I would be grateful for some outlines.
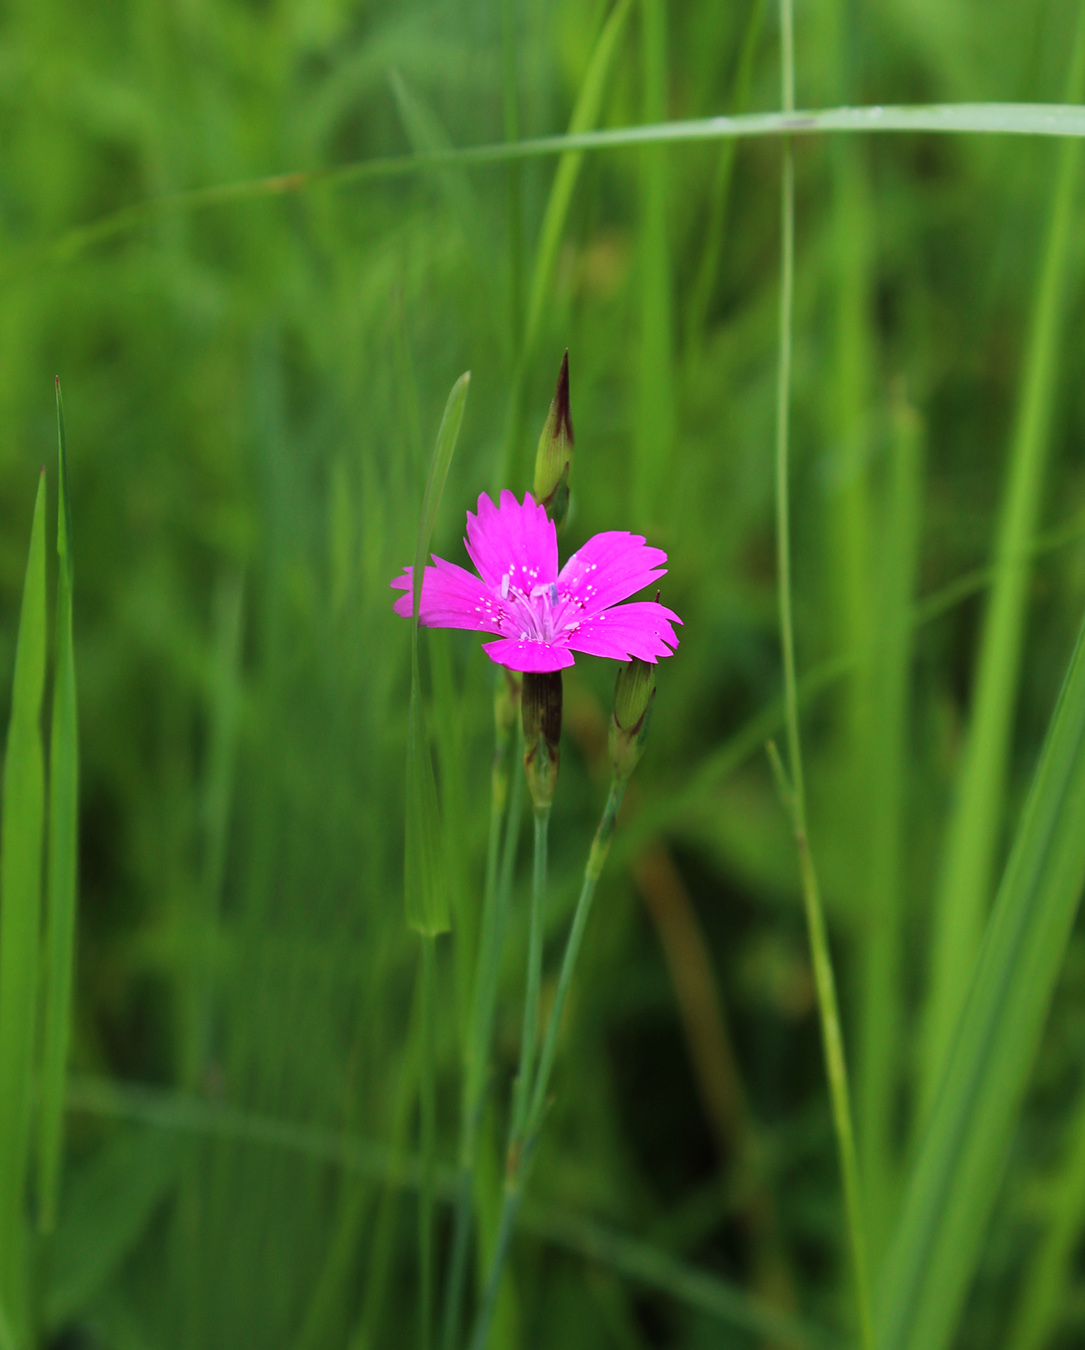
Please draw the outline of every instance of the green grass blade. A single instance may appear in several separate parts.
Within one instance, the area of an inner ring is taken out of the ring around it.
[[[667,159],[663,146],[645,146],[641,151],[640,180],[640,318],[639,369],[634,447],[633,522],[646,529],[659,521],[671,457],[675,418],[670,254],[667,215],[668,192]],[[645,122],[661,121],[665,117],[667,88],[667,18],[663,0],[641,0],[644,93],[643,108]]]
[[[775,480],[778,611],[784,680],[784,695],[790,787],[783,797],[791,815],[799,861],[805,915],[816,989],[823,1051],[843,1189],[859,1337],[864,1350],[872,1350],[872,1333],[863,1209],[852,1118],[848,1074],[834,973],[818,878],[808,837],[804,773],[798,705],[791,575],[790,478],[790,422],[794,268],[795,195],[794,156],[790,142],[784,142],[781,189],[781,267],[776,412]],[[781,60],[781,101],[786,111],[794,107],[794,64],[793,9],[791,0],[780,0]]]
[[[495,492],[507,486],[514,469],[521,439],[525,372],[538,336],[546,303],[549,298],[554,268],[575,188],[583,162],[583,154],[578,148],[562,154],[556,169],[539,233],[528,296],[522,347],[513,377],[505,440],[495,483]],[[570,119],[568,136],[589,133],[599,120],[608,78],[631,5],[631,0],[618,0],[602,29],[591,56],[586,74]],[[520,158],[519,148],[528,142],[510,142],[503,148],[508,159]]]
[[[78,745],[76,683],[72,630],[73,563],[70,541],[70,515],[66,440],[60,382],[56,382],[59,456],[57,550],[59,559],[56,607],[56,639],[50,747],[48,868],[44,977],[45,983],[39,1129],[38,1224],[43,1233],[51,1232],[55,1224],[63,1137],[64,1088],[69,1046],[76,916],[78,829]]]
[[[883,1267],[877,1317],[879,1350],[943,1350],[950,1344],[978,1256],[1085,879],[1085,632],[1080,636],[1051,723],[983,943],[973,984],[948,1058],[947,1067],[906,1192],[901,1218]]]
[[[549,295],[554,266],[575,188],[583,162],[583,154],[574,149],[562,155],[556,170],[540,232],[527,304],[524,351],[531,354]],[[588,131],[598,122],[609,75],[630,8],[631,0],[618,0],[599,36],[569,123],[569,134],[574,136]]]
[[[1073,206],[1081,162],[1080,144],[1070,140],[1061,147],[1043,260],[1038,280],[995,553],[997,575],[986,614],[977,667],[973,715],[962,764],[934,910],[930,985],[926,1003],[918,1121],[922,1124],[933,1102],[982,938],[984,918],[995,871],[1020,670],[1031,572],[1026,551],[1036,525],[1049,453],[1060,340],[1068,290],[1068,271],[1074,256]],[[1085,92],[1085,6],[1081,7],[1067,88],[1068,102],[1079,102]]]
[[[898,396],[895,409],[892,465],[885,491],[876,567],[877,591],[870,675],[870,729],[863,774],[868,841],[865,902],[868,918],[863,947],[863,994],[856,1094],[864,1193],[872,1253],[877,1256],[884,1248],[897,1189],[896,1116],[900,1077],[904,960],[903,905],[905,799],[911,753],[908,734],[913,628],[911,614],[918,559],[922,508],[924,430],[919,416]]]
[[[46,639],[45,482],[43,469],[38,486],[17,640],[11,714],[4,767],[2,815],[0,819],[0,1304],[21,1341],[26,1314],[23,1266],[25,1248],[26,1188],[31,1141],[36,1016],[39,992],[42,856],[44,813],[44,763],[40,721],[45,671]]]
[[[708,218],[701,258],[686,307],[686,346],[692,350],[701,340],[719,273],[727,224],[727,208],[730,200],[738,141],[730,138],[721,145],[709,197]],[[764,26],[768,0],[753,0],[743,36],[730,98],[732,113],[740,113],[750,100],[750,87],[753,82],[754,62]]]
[[[405,847],[405,896],[407,923],[416,930],[431,935],[449,930],[449,902],[443,874],[441,834],[433,763],[424,721],[418,653],[418,624],[414,621],[411,632],[411,685],[407,753]],[[419,612],[424,570],[438,509],[461,424],[470,377],[467,372],[456,381],[447,400],[426,485],[414,561],[413,582],[413,613]]]
[[[320,187],[341,187],[428,172],[449,164],[492,165],[646,145],[770,137],[902,133],[1006,135],[1064,138],[1085,138],[1085,109],[1057,104],[988,102],[915,105],[875,105],[709,117],[594,131],[571,131],[565,134],[455,148],[445,152],[377,157],[352,161],[333,166],[226,182],[144,200],[72,229],[51,240],[12,251],[0,272],[0,288],[24,279],[29,269],[72,262],[91,248],[142,229],[163,218],[268,198],[278,198]],[[614,13],[629,10],[623,0]]]

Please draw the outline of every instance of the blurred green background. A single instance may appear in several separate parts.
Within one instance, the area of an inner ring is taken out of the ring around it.
[[[415,1207],[378,1152],[334,1160],[341,1133],[410,1151],[416,1140],[416,1076],[410,1029],[417,942],[402,922],[402,816],[409,640],[386,583],[412,556],[425,471],[448,387],[469,367],[471,396],[437,527],[436,552],[461,561],[463,512],[501,480],[522,491],[563,350],[569,347],[576,456],[566,550],[598,529],[637,528],[671,555],[663,597],[685,620],[679,653],[662,667],[651,738],[596,906],[565,1027],[552,1109],[493,1342],[507,1348],[775,1345],[677,1292],[674,1279],[633,1279],[617,1245],[591,1248],[590,1219],[824,1327],[850,1326],[843,1213],[793,843],[761,745],[780,729],[772,474],[779,277],[779,142],[726,142],[588,154],[556,215],[553,159],[294,191],[155,215],[99,240],[64,243],[73,229],[153,197],[370,157],[562,132],[574,114],[603,127],[779,106],[778,22],[763,0],[504,0],[169,0],[7,0],[0,20],[0,671],[9,682],[37,466],[55,462],[53,375],[62,378],[68,419],[82,756],[81,884],[72,1095],[62,1220],[41,1300],[53,1344],[68,1347],[402,1347],[415,1338]],[[929,1088],[940,887],[962,766],[1011,447],[1026,442],[1038,471],[1021,538],[1043,532],[997,663],[1007,679],[1003,739],[976,775],[991,786],[989,861],[971,876],[985,911],[1085,607],[1085,393],[1077,152],[1025,137],[812,138],[798,143],[792,500],[798,666],[818,678],[803,708],[811,825],[837,965],[876,1259],[883,1249]],[[993,0],[802,0],[796,18],[798,105],[1072,98],[1079,4]],[[1051,1209],[1082,1086],[1085,939],[1075,936],[958,1342],[1001,1346]],[[474,939],[488,815],[493,671],[470,634],[423,641],[427,681],[456,713],[433,728],[461,922],[440,946],[439,1157],[455,1159],[464,986],[455,955]],[[584,657],[566,677],[566,734],[553,826],[548,985],[605,789],[598,764],[614,669]],[[516,1062],[529,867],[526,819],[501,985],[485,1172],[496,1190],[509,1080]],[[1085,1281],[1072,1271],[1038,1344],[1079,1345],[1085,1332]]]

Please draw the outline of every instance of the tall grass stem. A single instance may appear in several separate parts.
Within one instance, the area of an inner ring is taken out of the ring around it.
[[[808,842],[792,614],[789,501],[789,427],[794,260],[794,160],[790,141],[784,140],[781,204],[781,272],[776,461],[777,557],[781,645],[784,665],[785,711],[794,828],[799,857],[803,898],[814,970],[828,1080],[843,1183],[861,1342],[865,1350],[873,1350],[873,1333],[868,1288],[864,1219],[839,1010],[817,876]],[[794,107],[793,22],[791,0],[780,0],[783,109],[789,113]]]

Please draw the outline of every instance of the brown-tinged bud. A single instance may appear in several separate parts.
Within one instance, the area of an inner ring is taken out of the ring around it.
[[[566,349],[563,359],[555,392],[540,439],[536,459],[533,495],[536,501],[545,506],[559,533],[568,515],[569,497],[569,483],[574,440],[569,398],[568,353]]]
[[[642,755],[648,731],[652,706],[656,691],[654,665],[633,658],[620,669],[616,684],[614,707],[609,732],[609,747],[614,777],[622,781],[630,776]]]
[[[521,702],[524,742],[524,766],[535,810],[550,809],[557,778],[562,714],[562,679],[560,671],[542,673],[524,673]]]

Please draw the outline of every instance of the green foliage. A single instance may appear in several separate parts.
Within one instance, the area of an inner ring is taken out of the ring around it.
[[[20,1342],[26,1338],[29,1316],[26,1295],[26,1189],[31,1151],[40,941],[42,854],[44,835],[44,769],[40,722],[46,659],[45,470],[39,478],[17,639],[11,713],[5,754],[0,847],[0,1307]]]
[[[1024,873],[1045,819],[1054,842],[1077,846],[1053,802],[1079,665],[1051,723],[1085,598],[1078,146],[1085,113],[1066,105],[1080,7],[815,1],[795,11],[797,106],[825,110],[788,125],[780,107],[777,24],[761,0],[9,6],[0,20],[0,684],[17,668],[0,835],[0,1349],[92,1333],[105,1348],[374,1350],[413,1343],[418,1327],[419,1110],[433,1124],[434,1293],[440,1303],[487,856],[511,881],[470,1069],[478,1156],[462,1329],[475,1311],[495,1233],[522,1012],[531,866],[519,810],[492,829],[493,673],[471,634],[415,635],[392,613],[389,579],[430,550],[462,564],[463,514],[483,488],[530,486],[528,464],[568,345],[578,456],[563,557],[596,530],[642,528],[670,554],[661,598],[683,616],[682,646],[657,672],[653,718],[556,1026],[547,1117],[494,1323],[492,1348],[837,1343],[855,1332],[839,1166],[819,1044],[800,875],[762,746],[783,727],[774,563],[773,439],[780,292],[780,133],[789,130],[796,166],[790,476],[796,699],[802,720],[808,831],[839,992],[869,1240],[887,1345],[949,1341],[964,1350],[1080,1339],[1084,950],[1071,877]],[[542,1025],[553,1005],[563,940],[602,803],[615,671],[583,658],[566,676],[561,774],[551,820]],[[53,457],[49,382],[60,369],[78,452],[61,471],[55,625],[45,601],[51,544],[40,505],[27,577],[28,481]],[[431,480],[428,442],[458,371],[472,369],[471,417]],[[962,874],[976,899],[932,993],[933,934],[970,903],[940,878]],[[402,921],[406,854],[410,913],[434,943],[430,1018],[421,1016],[417,937]],[[78,544],[78,595],[71,592],[68,497]],[[962,853],[953,818],[983,817]]]

